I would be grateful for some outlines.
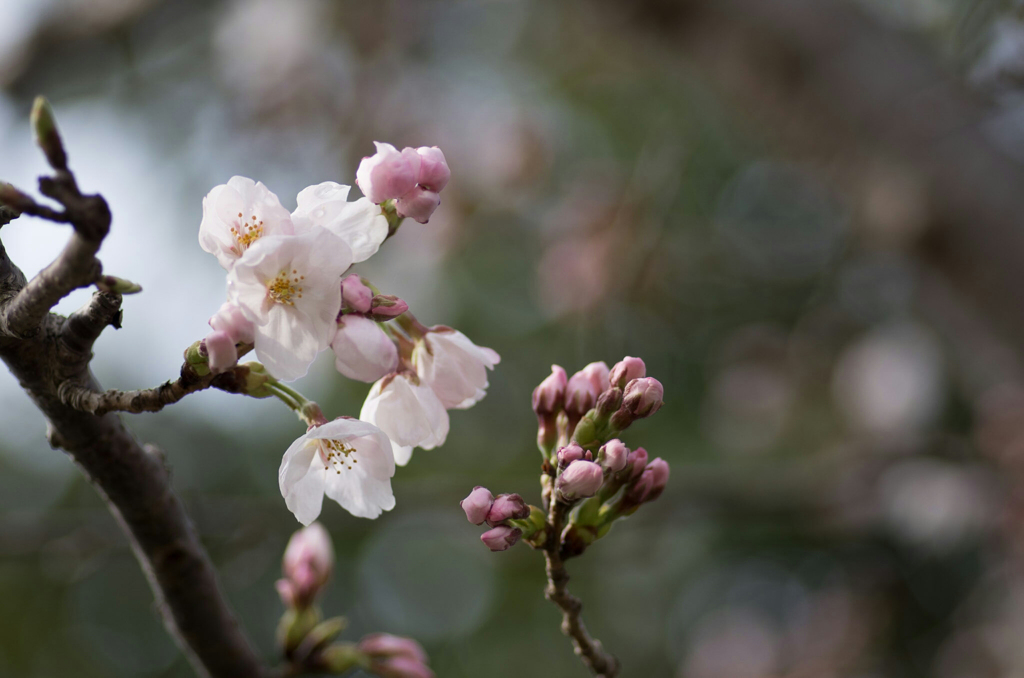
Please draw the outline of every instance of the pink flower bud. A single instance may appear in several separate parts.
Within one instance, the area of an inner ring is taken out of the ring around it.
[[[356,182],[365,196],[373,203],[379,204],[391,199],[396,199],[412,190],[416,185],[420,168],[420,157],[413,148],[408,148],[398,151],[393,145],[374,141],[377,151],[374,155],[363,158],[357,169]]]
[[[234,340],[225,331],[213,331],[204,338],[204,344],[208,358],[209,367],[212,372],[218,373],[230,368],[237,363],[238,355]]]
[[[373,662],[372,667],[372,672],[381,678],[435,678],[434,672],[424,663],[418,660],[402,656],[396,656],[380,662]]]
[[[426,663],[427,656],[421,645],[413,639],[391,635],[386,633],[375,633],[363,637],[358,644],[358,649],[372,658],[404,657]]]
[[[574,374],[567,382],[565,393],[565,411],[571,415],[581,416],[593,407],[600,392],[588,375],[581,371]]]
[[[623,388],[632,380],[642,378],[646,376],[646,369],[644,361],[639,358],[627,356],[613,366],[610,372],[609,379],[612,386]]]
[[[610,387],[609,378],[610,371],[606,363],[602,361],[590,363],[581,371],[590,381],[594,388],[595,394],[599,395]]]
[[[598,459],[602,466],[612,472],[617,472],[625,468],[628,462],[629,449],[618,439],[613,439],[601,447],[598,455]]]
[[[312,524],[294,533],[285,550],[283,562],[283,571],[291,589],[290,593],[295,607],[306,607],[311,603],[329,579],[333,568],[334,558],[333,548],[327,531],[318,522]],[[278,586],[279,594],[283,587]]]
[[[494,501],[486,517],[486,521],[491,527],[495,527],[510,519],[524,519],[530,516],[530,508],[525,502],[521,496],[517,494],[501,494]]]
[[[342,317],[335,335],[330,345],[336,356],[335,363],[336,369],[343,375],[351,379],[371,383],[394,371],[398,367],[399,359],[397,348],[393,340],[372,320],[361,315],[349,314]]]
[[[502,525],[500,525],[489,530],[481,535],[481,540],[492,552],[505,551],[517,542],[522,533],[520,529]]]
[[[650,462],[633,484],[626,492],[623,499],[623,504],[627,506],[637,505],[657,499],[666,487],[669,476],[669,464],[659,457]]]
[[[396,200],[395,207],[399,216],[411,218],[422,224],[428,223],[430,217],[439,206],[441,201],[438,193],[420,186],[416,186]]]
[[[246,318],[241,309],[226,301],[214,315],[209,320],[209,324],[213,330],[225,332],[231,337],[234,343],[253,343],[255,334],[253,323]]]
[[[420,157],[420,168],[417,183],[429,190],[438,193],[447,185],[451,175],[450,170],[443,153],[437,146],[432,147],[421,147],[416,150]]]
[[[560,499],[569,502],[582,498],[590,497],[597,493],[603,482],[603,471],[599,465],[591,461],[580,460],[572,463],[557,477],[555,486]]]
[[[573,462],[584,459],[589,461],[593,458],[590,452],[586,451],[577,443],[570,443],[569,445],[561,448],[557,451],[556,456],[558,468],[563,469]]]
[[[627,384],[624,395],[622,408],[628,412],[634,419],[645,418],[657,412],[663,404],[663,386],[656,378],[637,378]]]
[[[352,274],[342,280],[342,297],[344,305],[350,309],[360,313],[366,313],[370,311],[371,305],[371,301],[374,295],[370,288],[366,286],[358,275]]]
[[[280,579],[275,582],[275,587],[284,606],[290,608],[295,607],[295,595],[293,587],[289,581],[285,579]]]
[[[627,463],[630,469],[630,478],[634,479],[640,476],[647,464],[648,454],[644,448],[638,448],[630,452],[627,458]]]
[[[492,506],[494,499],[492,494],[488,489],[481,486],[476,486],[473,490],[460,504],[466,514],[468,521],[476,525],[480,525],[485,521]]]
[[[564,403],[567,380],[566,370],[557,365],[551,365],[551,374],[547,376],[533,392],[532,401],[533,409],[537,415],[554,413],[561,409]]]
[[[401,299],[394,295],[390,295],[378,294],[372,298],[370,311],[376,321],[384,321],[398,316],[406,312],[409,308],[408,304]]]

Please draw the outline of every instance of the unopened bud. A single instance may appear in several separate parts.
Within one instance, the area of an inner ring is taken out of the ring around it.
[[[374,662],[371,668],[372,672],[381,678],[435,678],[434,672],[424,663],[418,660],[402,656],[387,659],[380,662]]]
[[[142,287],[135,282],[114,276],[104,275],[95,283],[97,288],[104,292],[110,292],[128,295],[138,293],[142,291]]]
[[[30,122],[35,134],[36,142],[43,151],[51,167],[56,170],[67,170],[67,157],[56,124],[52,108],[45,97],[37,96],[34,102],[30,117]]]
[[[500,525],[489,530],[481,535],[481,540],[492,552],[505,551],[517,542],[522,533],[520,529],[502,525]]]
[[[421,645],[413,639],[391,635],[386,633],[374,633],[361,638],[357,646],[359,650],[374,659],[380,659],[392,657],[405,657],[425,663],[427,660],[427,656]]]
[[[261,363],[255,362],[248,362],[239,367],[246,368],[244,373],[245,379],[244,384],[241,389],[244,394],[256,398],[265,398],[273,396],[273,392],[266,388],[266,384],[276,381],[266,371],[265,367]]]
[[[394,295],[387,295],[379,294],[374,296],[371,302],[371,313],[374,320],[379,322],[383,322],[399,316],[408,311],[409,307],[406,302]]]
[[[613,366],[610,372],[609,379],[611,385],[620,388],[625,388],[628,383],[632,380],[642,378],[646,376],[646,369],[644,361],[640,358],[627,356]]]
[[[422,224],[427,223],[435,210],[440,206],[440,198],[438,194],[421,186],[416,186],[397,200],[395,206],[397,214],[401,216],[411,218]]]
[[[324,672],[333,675],[339,675],[366,664],[366,655],[359,650],[355,644],[349,643],[334,643],[323,649],[319,655],[319,663],[323,668]]]
[[[598,456],[598,462],[606,469],[613,473],[621,470],[626,467],[630,450],[618,439],[613,439],[600,448]]]
[[[480,486],[476,486],[473,490],[460,504],[466,514],[468,521],[476,525],[481,525],[486,519],[494,500],[492,493],[487,488]]]
[[[361,313],[366,313],[370,311],[371,307],[371,302],[374,296],[372,290],[362,282],[361,278],[357,274],[352,274],[342,280],[342,298],[345,306],[354,311]]]
[[[285,550],[283,562],[283,571],[286,579],[291,586],[292,602],[293,606],[300,608],[309,606],[329,579],[333,568],[334,554],[330,538],[325,528],[317,522],[312,524],[294,533]]]
[[[187,348],[184,353],[184,360],[198,376],[205,376],[211,373],[208,364],[208,358],[202,341],[196,341]]]
[[[585,375],[590,381],[594,388],[595,393],[599,394],[608,389],[610,385],[609,378],[610,371],[606,363],[602,361],[597,361],[589,364],[583,368],[580,373]]]
[[[656,378],[639,378],[628,383],[624,392],[622,409],[626,410],[634,419],[645,418],[657,412],[663,404],[663,397],[664,393],[662,384]]]
[[[600,392],[588,375],[581,370],[568,379],[565,392],[565,409],[571,416],[580,417],[587,412],[595,405],[597,397]]]
[[[238,355],[234,340],[225,331],[212,331],[203,341],[203,346],[208,356],[209,369],[215,374],[225,371],[237,363]]]
[[[603,482],[603,471],[599,465],[591,461],[580,460],[569,464],[556,480],[555,488],[559,498],[565,502],[571,502],[579,499],[593,496],[600,488]]]
[[[627,465],[630,470],[629,476],[632,480],[640,476],[647,464],[648,454],[645,449],[641,447],[630,452],[627,458]]]
[[[592,456],[577,443],[571,443],[570,445],[560,448],[556,454],[557,463],[559,469],[564,469],[570,464],[575,461],[582,460],[591,460]]]
[[[557,365],[551,365],[552,372],[533,390],[532,403],[533,411],[539,415],[555,413],[563,407],[565,399],[565,394],[567,383],[567,376],[565,370]]]
[[[629,508],[638,506],[643,503],[652,501],[658,498],[666,486],[669,476],[669,464],[660,458],[656,458],[648,464],[639,477],[634,482],[632,486],[627,489],[622,502],[623,508]]]
[[[421,157],[413,148],[407,148],[400,151],[390,144],[375,141],[376,153],[361,160],[356,173],[356,182],[363,194],[373,203],[380,204],[387,200],[399,198],[407,193],[416,186],[420,168]]]
[[[623,390],[617,387],[612,387],[599,395],[596,405],[597,415],[603,419],[606,419],[616,412],[621,406],[623,398]]]
[[[530,515],[530,508],[519,494],[501,494],[494,501],[486,517],[486,521],[491,527],[495,527],[511,519],[527,519]]]
[[[427,189],[439,193],[447,184],[450,179],[451,173],[443,153],[438,147],[422,147],[415,149],[420,158],[420,165],[417,183]]]

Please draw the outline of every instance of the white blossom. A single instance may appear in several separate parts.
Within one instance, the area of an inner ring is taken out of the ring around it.
[[[295,232],[290,214],[280,203],[279,198],[263,184],[242,176],[234,176],[226,184],[215,186],[203,200],[203,217],[200,225],[199,240],[202,249],[216,256],[221,266],[228,270],[254,243],[267,236],[274,235],[290,235]]]
[[[393,509],[395,502],[390,480],[396,469],[390,441],[380,429],[368,423],[354,419],[340,418],[313,428],[292,443],[284,455],[279,472],[279,486],[287,506],[302,524],[309,525],[320,515],[324,493],[355,516],[375,519],[384,510]]]
[[[340,322],[331,346],[336,356],[335,364],[338,371],[348,378],[369,383],[375,381],[392,372],[398,367],[399,358],[397,348],[392,340],[374,321],[363,316],[351,314],[343,317]]]
[[[245,255],[235,263],[228,275],[229,300],[239,307],[255,325],[255,353],[271,374],[278,379],[288,381],[304,376],[318,353],[329,345],[336,331],[336,318],[341,306],[341,276],[351,263],[351,250],[343,240],[325,229],[315,228],[306,233],[292,236],[264,236],[250,246]]]
[[[323,227],[345,240],[353,251],[353,264],[364,261],[376,253],[388,234],[389,227],[387,219],[379,206],[364,198],[351,202],[346,201],[351,187],[333,182],[325,182],[304,188],[297,196],[297,209],[290,215],[298,232],[317,226]]]
[[[461,332],[448,328],[437,328],[429,331],[415,346],[412,357],[417,373],[421,380],[430,386],[446,409],[467,409],[485,397],[488,384],[487,371],[500,362],[500,356],[491,349],[476,345]]]
[[[374,384],[361,409],[360,418],[377,426],[386,433],[393,443],[396,464],[405,465],[409,460],[413,446],[430,449],[444,444],[449,428],[449,418],[444,406],[429,386],[420,382],[415,375],[401,372],[388,375]]]

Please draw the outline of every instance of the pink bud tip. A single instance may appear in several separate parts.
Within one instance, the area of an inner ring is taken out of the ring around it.
[[[557,365],[551,365],[551,374],[547,376],[533,392],[532,401],[533,410],[538,414],[550,414],[558,411],[564,405],[567,377],[565,370]]]
[[[656,379],[648,377],[635,379],[629,382],[626,387],[623,398],[623,409],[630,413],[634,419],[645,418],[657,412],[663,404],[663,397],[664,393],[662,384]]]
[[[481,535],[481,541],[492,551],[505,551],[517,542],[522,533],[520,529],[504,525],[500,525],[487,531]]]
[[[640,358],[627,356],[613,366],[610,372],[609,379],[612,386],[623,388],[632,380],[642,378],[646,376],[646,369],[644,361]]]
[[[372,672],[381,678],[435,678],[435,674],[425,663],[408,657],[400,656],[390,658],[380,662],[373,663],[371,668]]]
[[[669,464],[659,457],[650,462],[626,493],[624,497],[624,503],[637,505],[657,499],[666,487],[669,476]]]
[[[241,309],[226,301],[214,316],[209,319],[209,324],[213,330],[225,332],[230,336],[234,343],[253,343],[255,334],[253,323],[246,318]]]
[[[482,524],[486,519],[494,501],[493,495],[487,488],[480,486],[476,486],[466,498],[460,502],[469,522],[478,525]]]
[[[436,193],[441,192],[450,179],[451,173],[443,153],[437,146],[432,147],[421,147],[415,150],[420,157],[420,168],[417,183],[427,189]]]
[[[294,533],[285,550],[283,562],[283,572],[291,587],[295,605],[302,607],[310,604],[329,579],[333,568],[334,554],[329,534],[318,522],[312,524]]]
[[[420,168],[420,156],[414,149],[408,148],[399,151],[392,145],[375,141],[376,153],[362,159],[356,173],[356,182],[364,194],[371,202],[379,204],[391,199],[397,199],[412,190],[416,185]]]
[[[612,472],[617,472],[625,468],[628,462],[629,449],[618,439],[613,439],[599,449],[598,459],[602,466]]]
[[[419,223],[424,224],[428,222],[433,213],[440,206],[440,198],[438,194],[421,186],[416,186],[396,200],[395,207],[398,215],[414,219]]]
[[[556,454],[557,464],[560,469],[564,469],[570,464],[575,461],[586,459],[589,452],[585,451],[578,443],[570,443],[569,445],[559,449]]]
[[[573,501],[595,495],[603,483],[603,470],[598,464],[590,461],[580,460],[569,464],[556,480],[555,486],[560,498],[564,501]]]
[[[634,479],[640,476],[647,464],[648,454],[644,448],[638,448],[629,453],[627,460],[628,464],[631,469],[630,474],[630,478]]]
[[[290,608],[295,606],[295,596],[292,585],[285,579],[280,579],[275,582],[275,587],[284,606]]]
[[[209,367],[215,374],[230,368],[237,363],[238,356],[235,342],[227,332],[221,331],[215,331],[208,334],[204,341],[207,354]]]
[[[371,305],[371,301],[374,295],[370,288],[366,286],[358,275],[352,274],[342,280],[342,298],[345,306],[354,311],[361,313],[366,313],[370,311]]]
[[[394,318],[408,311],[409,307],[407,303],[403,300],[394,295],[385,295],[381,294],[373,297],[371,304],[371,313],[375,316],[383,318]]]
[[[530,516],[530,509],[521,496],[517,494],[501,494],[494,501],[486,517],[486,521],[490,526],[495,527],[510,519],[524,519]]]
[[[358,649],[374,658],[404,657],[424,663],[428,660],[427,656],[421,645],[413,639],[391,635],[386,633],[375,633],[363,637],[358,644]]]
[[[606,363],[602,361],[589,363],[580,373],[585,375],[590,381],[593,386],[596,395],[599,395],[610,387],[609,376],[610,372]]]
[[[579,371],[569,378],[565,390],[565,409],[569,414],[581,416],[591,409],[595,404],[600,391],[596,387],[594,381],[583,371]]]

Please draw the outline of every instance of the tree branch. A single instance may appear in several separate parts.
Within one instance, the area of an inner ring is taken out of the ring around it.
[[[618,660],[604,649],[600,641],[590,636],[581,618],[582,602],[569,593],[567,587],[569,577],[560,554],[562,531],[571,506],[555,498],[551,502],[549,512],[549,521],[551,528],[547,542],[544,548],[548,581],[545,593],[546,598],[554,603],[562,610],[563,616],[561,627],[563,633],[571,639],[576,654],[593,674],[599,678],[615,678],[620,668]]]
[[[101,414],[119,403],[128,411],[147,411],[214,384],[231,391],[237,372],[199,378],[189,366],[190,374],[151,391],[103,393],[88,367],[93,343],[107,324],[119,324],[121,295],[104,292],[95,294],[89,304],[66,319],[48,312],[69,291],[95,282],[102,268],[95,256],[110,225],[110,213],[102,196],[82,196],[70,171],[47,105],[38,101],[32,115],[39,142],[57,173],[40,179],[40,189],[65,207],[63,214],[37,205],[32,199],[6,185],[0,185],[1,226],[20,211],[70,222],[75,230],[62,254],[29,283],[0,243],[0,357],[48,420],[49,443],[66,450],[94,485],[122,527],[151,586],[166,627],[199,675],[217,678],[258,678],[271,675],[242,632],[218,585],[215,572],[172,486],[162,455],[153,448],[142,448],[114,414]]]

